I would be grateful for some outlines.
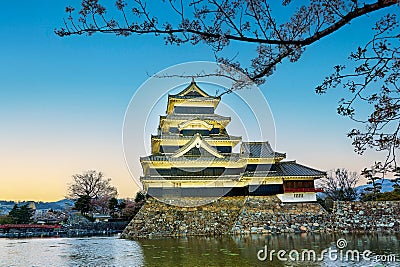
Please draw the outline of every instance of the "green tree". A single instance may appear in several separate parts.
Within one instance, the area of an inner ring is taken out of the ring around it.
[[[110,211],[111,215],[115,216],[116,212],[119,210],[119,203],[117,198],[111,198],[108,203],[108,207]]]
[[[127,202],[124,200],[122,200],[119,204],[118,206],[119,210],[123,210],[127,205]]]
[[[384,198],[386,196],[392,200],[397,197],[397,194],[400,193],[400,167],[396,166],[397,167],[391,167],[391,165],[387,166],[385,163],[379,162],[375,162],[374,166],[370,168],[366,168],[362,171],[362,175],[367,179],[367,183],[369,186],[365,188],[363,193],[362,200],[366,201],[377,200]],[[382,187],[384,180],[390,175],[394,177],[390,179],[393,184],[393,192],[381,193]]]
[[[7,215],[5,216],[0,216],[0,225],[7,224],[12,224],[13,222],[13,220],[11,216]]]
[[[397,193],[400,193],[400,167],[397,167],[392,170],[394,174],[394,178],[392,179],[394,191]]]
[[[75,200],[74,205],[74,209],[79,211],[83,214],[81,215],[86,215],[91,211],[92,211],[91,201],[91,197],[87,195],[83,195]]]
[[[142,202],[146,200],[146,193],[144,191],[141,191],[137,192],[137,193],[134,200],[137,204],[138,203]]]
[[[382,188],[382,184],[385,177],[386,172],[380,162],[378,162],[370,169],[365,168],[361,173],[367,180],[368,187],[364,188],[364,192],[362,192],[362,199],[363,201],[370,200],[376,200],[377,197],[380,193]]]
[[[19,207],[16,203],[13,208],[9,213],[10,218],[11,217],[13,222],[17,224],[27,224],[31,222],[32,222],[33,210],[30,208],[28,203],[25,204]]]

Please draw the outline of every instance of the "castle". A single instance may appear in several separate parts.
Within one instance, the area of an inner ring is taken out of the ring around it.
[[[284,161],[286,154],[275,152],[267,141],[251,142],[243,142],[241,137],[228,135],[226,128],[232,118],[219,115],[214,112],[222,98],[211,96],[201,89],[193,80],[189,86],[176,95],[168,95],[168,101],[166,115],[160,117],[157,135],[151,135],[151,155],[140,158],[143,171],[142,182],[147,193],[154,197],[199,197],[244,196],[249,195],[256,196],[275,195],[283,202],[311,202],[316,201],[316,193],[322,191],[315,187],[314,180],[325,177],[326,173],[297,163],[293,161]],[[234,153],[232,149],[240,144],[240,153]]]

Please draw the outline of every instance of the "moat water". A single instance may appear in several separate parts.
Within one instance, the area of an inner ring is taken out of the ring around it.
[[[29,239],[0,239],[0,266],[123,266],[266,266],[400,266],[400,235],[340,235],[318,234],[299,234],[285,235],[274,235],[230,236],[219,238],[193,237],[189,238],[169,238],[133,241],[120,239],[116,236],[112,237]],[[312,257],[314,251],[316,256]]]

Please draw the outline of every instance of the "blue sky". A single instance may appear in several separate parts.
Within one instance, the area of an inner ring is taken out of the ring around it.
[[[101,170],[113,179],[113,183],[119,190],[121,197],[134,196],[137,188],[125,165],[122,150],[122,125],[125,111],[134,92],[151,74],[173,65],[186,62],[203,60],[211,61],[215,58],[207,46],[165,46],[163,39],[150,36],[117,37],[110,35],[101,35],[60,38],[53,33],[54,28],[61,26],[65,8],[71,1],[26,1],[3,1],[0,11],[0,69],[0,179],[3,184],[0,190],[0,199],[16,199],[56,200],[64,197],[71,175],[90,169]],[[376,160],[382,160],[382,155],[370,152],[361,157],[354,153],[350,141],[344,134],[357,124],[336,114],[337,101],[343,96],[339,89],[319,97],[313,90],[332,69],[334,65],[345,62],[350,52],[360,43],[368,39],[376,14],[359,19],[337,33],[308,48],[301,59],[295,63],[283,62],[261,88],[271,108],[276,124],[276,146],[278,151],[287,153],[288,158],[322,170],[342,167],[357,171],[369,166]],[[240,57],[244,58],[252,56],[250,46],[240,51]]]

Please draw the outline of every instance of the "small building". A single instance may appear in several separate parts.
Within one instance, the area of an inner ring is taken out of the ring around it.
[[[112,217],[109,215],[96,213],[95,212],[92,216],[96,223],[97,222],[108,222],[108,220]]]
[[[300,164],[295,161],[284,161],[286,154],[274,151],[268,141],[242,142],[242,137],[228,135],[226,128],[232,118],[216,114],[215,110],[222,98],[211,96],[201,89],[193,80],[189,86],[176,95],[168,95],[167,114],[160,117],[157,135],[151,135],[151,155],[140,158],[143,171],[142,182],[147,193],[154,197],[205,197],[247,195],[261,196],[266,195],[276,195],[284,202],[309,202],[316,201],[316,194],[320,189],[315,188],[314,181],[326,175],[326,173]],[[240,144],[240,153],[233,153],[234,148]]]

